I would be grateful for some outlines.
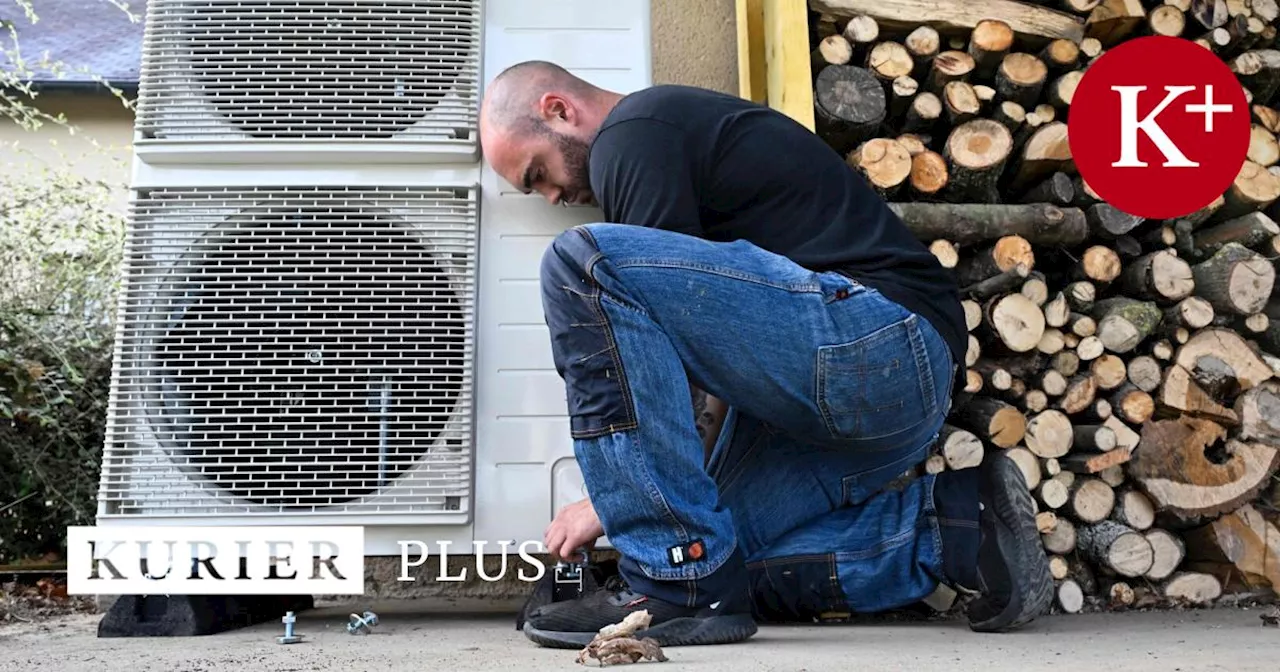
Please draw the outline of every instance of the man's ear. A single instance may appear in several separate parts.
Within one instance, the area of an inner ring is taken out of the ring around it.
[[[552,93],[546,93],[539,99],[540,110],[544,120],[549,124],[573,124],[576,118],[576,111],[572,105],[565,97]]]

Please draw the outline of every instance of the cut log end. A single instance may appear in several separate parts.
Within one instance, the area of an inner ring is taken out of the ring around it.
[[[1108,247],[1099,245],[1093,245],[1086,250],[1081,261],[1082,270],[1089,279],[1101,283],[1109,283],[1118,278],[1122,270],[1122,262],[1117,253]]]
[[[1021,294],[1010,294],[996,300],[990,312],[990,323],[1004,345],[1014,352],[1028,352],[1036,348],[1040,342],[1046,328],[1043,311],[1032,301]]]
[[[1083,611],[1085,600],[1084,592],[1077,581],[1067,578],[1058,583],[1056,594],[1056,599],[1058,606],[1063,613],[1074,614]]]
[[[915,61],[909,51],[901,43],[890,41],[883,41],[876,44],[872,49],[868,58],[868,65],[880,78],[891,82],[900,77],[910,76],[915,65]]]
[[[874,138],[863,144],[857,153],[857,164],[872,185],[880,190],[891,191],[903,184],[912,171],[913,160],[905,146],[893,139],[885,138]]]
[[[1170,576],[1181,564],[1185,556],[1185,545],[1181,538],[1173,533],[1161,528],[1148,530],[1145,534],[1153,549],[1153,565],[1145,574],[1145,578],[1155,581],[1160,581]]]
[[[1249,501],[1266,487],[1280,462],[1280,450],[1272,446],[1229,439],[1225,427],[1208,420],[1184,416],[1178,418],[1147,423],[1141,431],[1141,449],[1135,452],[1127,471],[1140,485],[1158,509],[1184,520],[1191,520],[1229,512]]]
[[[988,203],[998,203],[997,182],[1013,145],[1013,138],[1007,127],[993,120],[981,118],[976,118],[963,123],[952,130],[946,142],[945,155],[952,163],[951,187],[958,198]]]
[[[1203,605],[1211,603],[1221,597],[1223,590],[1221,581],[1215,575],[1199,572],[1179,572],[1168,580],[1162,587],[1163,595],[1174,603],[1180,604]]]
[[[1133,578],[1142,576],[1151,568],[1154,561],[1154,552],[1151,544],[1143,534],[1110,520],[1105,520],[1098,523],[1084,526],[1079,532],[1079,546],[1082,553],[1095,565],[1121,577]]]

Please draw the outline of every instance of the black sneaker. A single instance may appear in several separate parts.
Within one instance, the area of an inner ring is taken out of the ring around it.
[[[549,569],[542,579],[538,581],[516,617],[515,630],[522,631],[527,617],[541,607],[553,603],[578,598],[581,593],[596,590],[603,586],[609,577],[618,575],[618,560],[608,559],[603,561],[589,563],[580,568],[581,581],[576,583],[563,581],[557,576],[555,568]]]
[[[748,639],[756,633],[757,627],[751,613],[746,587],[740,597],[727,598],[704,607],[686,607],[631,591],[620,574],[607,578],[604,586],[587,592],[579,599],[546,604],[528,614],[523,630],[529,639],[543,646],[555,648],[581,648],[587,645],[601,629],[620,622],[633,612],[647,610],[651,618],[649,627],[637,633],[637,638],[653,638],[662,647],[732,643]]]
[[[1035,507],[1024,476],[1014,461],[999,451],[991,451],[981,466],[980,500],[982,508],[980,519],[981,535],[978,559],[979,589],[982,594],[970,604],[967,612],[971,630],[979,632],[1004,632],[1024,626],[1048,611],[1052,599],[1053,585],[1046,554],[1035,520]]]

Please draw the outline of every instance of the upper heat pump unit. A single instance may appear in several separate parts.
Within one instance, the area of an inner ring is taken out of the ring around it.
[[[299,152],[368,150],[375,146],[380,153],[408,154],[411,161],[472,161],[478,152],[477,113],[480,85],[480,0],[345,0],[244,0],[236,2],[201,0],[151,0],[148,9],[142,69],[144,83],[136,120],[138,155],[152,161],[171,160],[194,153],[227,155],[260,154],[255,160],[298,159]]]

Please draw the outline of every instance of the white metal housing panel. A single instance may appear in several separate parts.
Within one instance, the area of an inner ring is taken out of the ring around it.
[[[552,206],[538,196],[524,196],[485,166],[481,178],[481,245],[477,380],[481,393],[477,399],[476,538],[482,540],[541,540],[544,528],[559,507],[582,498],[581,477],[574,460],[567,419],[564,385],[552,367],[549,339],[542,312],[538,276],[541,254],[556,234],[575,224],[600,220],[597,208],[564,208]],[[566,0],[531,2],[524,0],[486,0],[483,80],[485,84],[505,68],[525,60],[549,60],[604,88],[627,94],[651,84],[649,0]]]

